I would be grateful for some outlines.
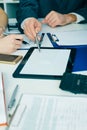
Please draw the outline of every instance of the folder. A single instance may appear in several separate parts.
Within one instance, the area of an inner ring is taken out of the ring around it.
[[[71,31],[59,32],[55,32],[55,34],[49,33],[47,33],[49,39],[54,48],[60,48],[58,47],[65,48],[83,48],[87,46],[87,40],[86,36],[87,34],[87,30],[79,30],[75,31]],[[56,41],[53,36],[54,34],[56,37]]]
[[[73,65],[73,69],[72,70],[73,72],[82,71],[87,71],[87,47],[83,47],[85,48],[81,48],[77,49],[75,59]]]

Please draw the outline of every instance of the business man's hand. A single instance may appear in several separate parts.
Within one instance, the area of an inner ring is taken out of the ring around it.
[[[72,14],[61,14],[55,11],[51,11],[44,19],[42,22],[42,23],[47,24],[52,27],[56,27],[56,26],[61,25],[64,26],[62,25],[67,25],[68,24],[76,21],[76,16]]]
[[[41,24],[37,19],[33,18],[28,18],[30,19],[25,20],[24,25],[24,32],[27,37],[32,40],[35,41],[36,34],[41,30]]]

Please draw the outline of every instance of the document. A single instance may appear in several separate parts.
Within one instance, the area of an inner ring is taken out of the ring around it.
[[[9,130],[83,130],[87,130],[87,97],[67,96],[55,96],[39,95],[27,94],[23,94],[19,105],[17,110],[10,125]]]
[[[5,103],[5,99],[4,86],[3,87],[4,83],[3,85],[2,73],[0,71],[0,126],[5,125],[7,125],[7,121],[6,108],[5,104],[6,105]]]
[[[87,37],[86,39],[87,34],[87,30],[77,30],[75,31],[60,32],[56,32],[56,35],[59,40],[58,45],[61,46],[82,46],[87,45]]]

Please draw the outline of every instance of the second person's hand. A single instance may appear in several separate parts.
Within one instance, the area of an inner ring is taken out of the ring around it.
[[[44,19],[42,22],[43,24],[47,24],[52,27],[55,27],[59,25],[60,26],[66,25],[76,21],[77,18],[76,17],[74,14],[62,14],[55,11],[52,11],[49,13],[48,14]]]
[[[15,34],[11,34],[7,36],[5,36],[0,38],[0,53],[9,54],[13,52],[14,52],[21,47],[23,39],[23,36],[18,34],[19,35]]]

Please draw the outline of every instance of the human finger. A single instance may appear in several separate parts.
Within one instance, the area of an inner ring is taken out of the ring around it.
[[[31,25],[31,21],[30,24],[25,24],[24,27],[24,32],[27,37],[32,40],[34,39],[34,36],[32,32],[33,29],[34,31],[34,28],[32,24]],[[30,29],[32,28],[32,30]]]

